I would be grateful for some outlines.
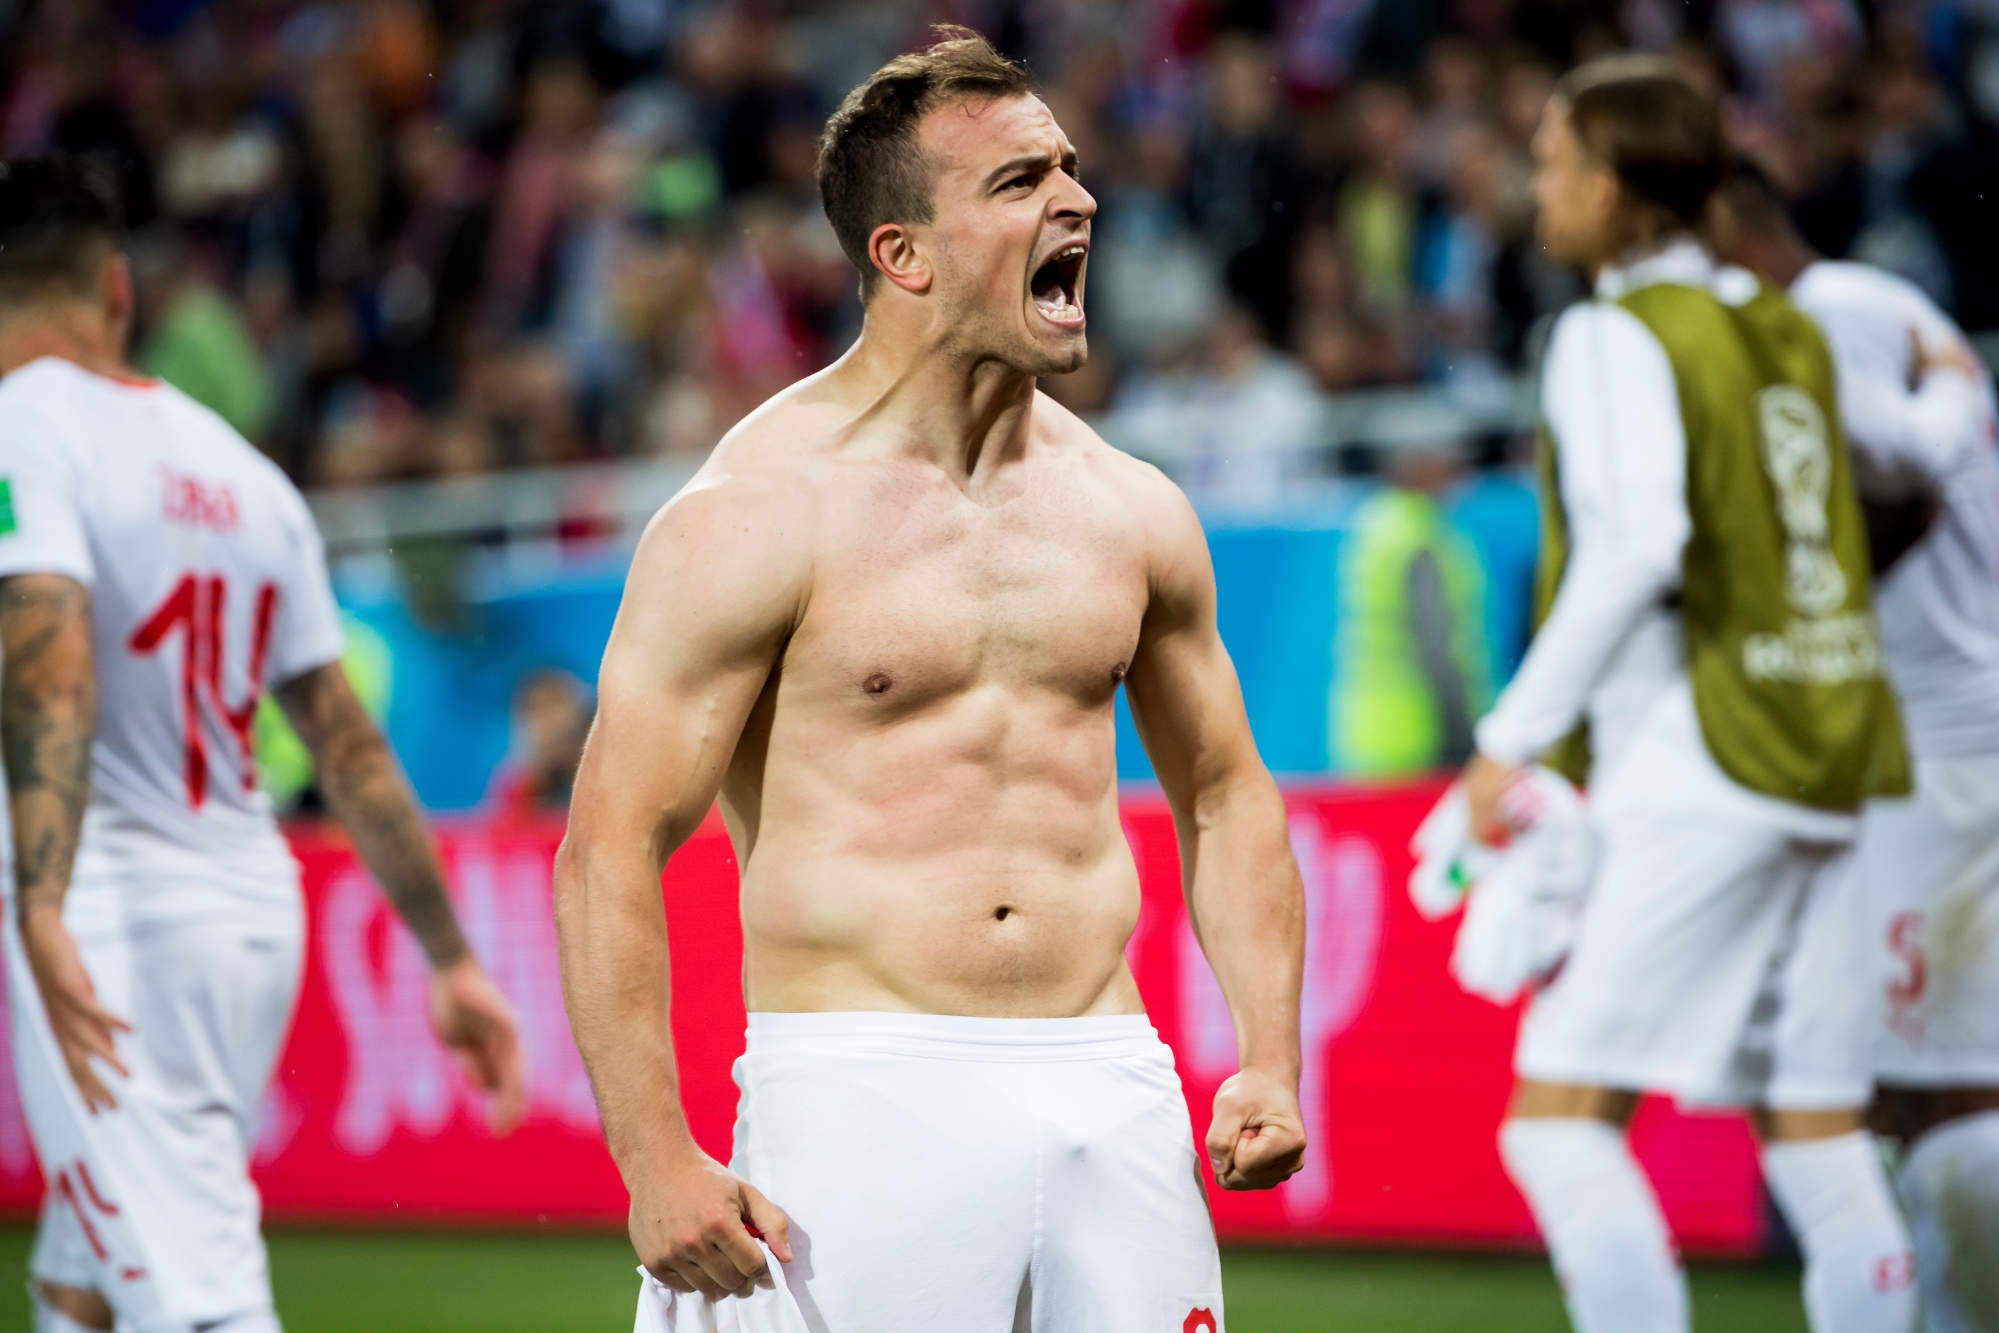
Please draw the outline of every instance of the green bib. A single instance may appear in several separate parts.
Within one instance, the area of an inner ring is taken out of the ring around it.
[[[1898,708],[1885,677],[1873,610],[1866,534],[1838,416],[1831,358],[1815,326],[1781,295],[1767,288],[1737,308],[1702,288],[1657,283],[1631,292],[1617,302],[1649,328],[1665,350],[1675,377],[1687,442],[1686,497],[1692,529],[1683,559],[1680,611],[1694,699],[1706,746],[1724,773],[1751,790],[1798,804],[1833,810],[1855,809],[1867,797],[1907,793],[1911,785]],[[1567,556],[1567,530],[1555,481],[1554,441],[1543,431],[1544,547],[1537,585],[1537,612],[1544,616],[1559,586]],[[1551,759],[1572,767],[1585,743],[1573,737]]]

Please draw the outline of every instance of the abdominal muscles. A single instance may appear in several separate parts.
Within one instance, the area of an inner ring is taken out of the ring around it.
[[[1117,814],[1113,728],[1109,708],[1079,708],[1074,700],[985,687],[881,727],[821,716],[773,728],[753,792],[727,790],[730,805],[755,805],[755,819],[731,821],[755,829],[753,845],[741,847],[748,1006],[758,1010],[902,1010],[999,1016],[1060,1016],[1137,1011],[1139,1005],[1121,956],[1140,906],[1136,873]]]

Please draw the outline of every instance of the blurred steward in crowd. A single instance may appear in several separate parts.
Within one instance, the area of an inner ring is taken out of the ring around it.
[[[1445,444],[1397,449],[1383,461],[1384,484],[1358,507],[1341,546],[1334,686],[1329,712],[1333,764],[1339,771],[1363,779],[1400,779],[1463,763],[1475,750],[1473,724],[1492,703],[1491,662],[1484,629],[1485,571],[1473,543],[1453,527],[1440,500],[1460,481],[1465,467],[1457,450]]]
[[[213,405],[309,485],[351,484],[621,455],[700,452],[773,389],[837,357],[858,328],[855,278],[819,211],[810,166],[828,99],[940,19],[974,23],[1035,69],[1103,206],[1091,290],[1093,359],[1049,390],[1082,412],[1128,411],[1138,446],[1162,432],[1189,482],[1259,501],[1312,467],[1318,393],[1404,383],[1477,384],[1528,370],[1545,320],[1582,291],[1530,238],[1526,143],[1558,71],[1615,47],[1678,52],[1727,91],[1731,133],[1782,185],[1816,248],[1881,264],[1916,281],[1974,332],[1999,326],[1999,249],[1988,245],[1999,200],[1999,20],[1968,0],[1429,0],[971,0],[897,5],[688,0],[20,0],[0,7],[0,150],[11,157],[62,146],[116,166],[143,240],[141,363]]]
[[[595,711],[590,690],[570,672],[555,668],[544,668],[526,673],[515,687],[512,711],[513,746],[509,755],[493,776],[488,803],[504,814],[521,815],[540,809],[566,809]]]

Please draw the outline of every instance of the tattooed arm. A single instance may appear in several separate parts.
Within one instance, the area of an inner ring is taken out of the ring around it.
[[[494,1121],[501,1133],[510,1130],[524,1111],[524,1065],[511,1008],[469,952],[446,893],[441,867],[411,790],[384,738],[353,692],[343,668],[337,663],[315,669],[277,687],[273,694],[312,756],[319,785],[330,809],[346,827],[362,859],[423,948],[432,965],[431,1019],[441,1039],[458,1054],[470,1079],[495,1094]]]
[[[127,1072],[117,1056],[114,1034],[130,1026],[97,1005],[92,983],[61,917],[89,793],[90,757],[95,721],[95,685],[87,590],[74,579],[54,574],[19,574],[0,579],[0,749],[4,755],[12,828],[19,926],[27,956],[65,1062],[91,1112],[117,1103],[91,1063],[93,1055],[122,1074]]]
[[[342,667],[336,664],[316,669],[277,687],[273,694],[312,755],[318,783],[328,806],[347,828],[361,856],[423,948],[434,968],[445,968],[467,956],[468,950],[447,896],[441,868],[407,782],[379,730],[355,696]]]

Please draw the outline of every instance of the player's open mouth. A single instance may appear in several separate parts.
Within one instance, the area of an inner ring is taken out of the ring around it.
[[[1038,312],[1050,322],[1062,327],[1080,327],[1085,320],[1079,293],[1079,286],[1088,249],[1086,243],[1074,242],[1061,248],[1033,274],[1030,285],[1033,302]]]

